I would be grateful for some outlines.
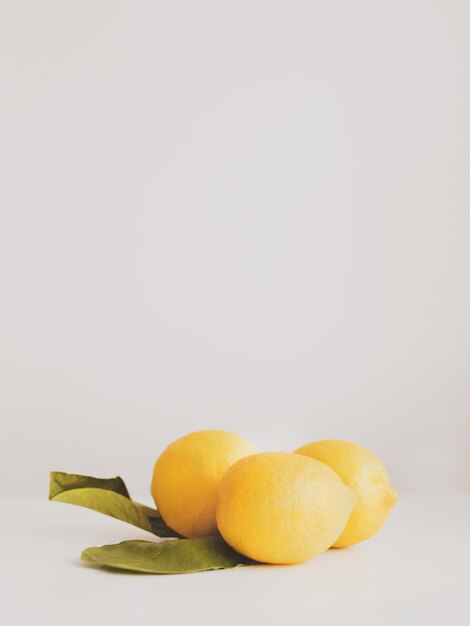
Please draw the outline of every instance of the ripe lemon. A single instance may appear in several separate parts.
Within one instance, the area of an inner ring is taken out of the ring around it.
[[[339,475],[346,485],[354,489],[358,497],[356,506],[343,532],[335,542],[333,547],[345,547],[366,540],[375,534],[383,525],[391,509],[397,501],[397,494],[390,482],[388,474],[384,466],[377,456],[366,448],[349,442],[334,440],[324,440],[309,444],[298,449],[295,453],[307,456],[327,464]]]
[[[157,460],[154,467],[151,490],[157,507],[166,524],[181,535],[191,538],[217,534],[216,515],[217,493],[219,482],[226,470],[236,461],[245,456],[257,451],[251,443],[236,434],[220,430],[206,430],[191,433],[176,440],[168,446]]]
[[[301,562],[328,549],[338,537],[344,528],[356,501],[356,496],[329,467],[322,463],[296,454],[269,452],[252,455],[238,461],[227,471],[220,483],[217,510],[217,521],[220,532],[227,543],[238,552],[257,561],[276,564],[291,564]]]

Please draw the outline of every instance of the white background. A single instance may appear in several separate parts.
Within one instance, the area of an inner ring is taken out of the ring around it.
[[[153,461],[166,444],[188,431],[219,427],[246,435],[261,449],[290,449],[321,437],[343,438],[368,445],[383,458],[399,491],[458,491],[470,488],[470,299],[469,295],[470,177],[470,4],[465,0],[180,1],[0,0],[0,297],[0,494],[47,495],[49,469],[109,476],[120,472],[133,492],[147,494]]]

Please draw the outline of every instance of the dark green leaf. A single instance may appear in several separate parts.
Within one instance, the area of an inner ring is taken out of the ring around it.
[[[219,569],[226,569],[254,563],[230,548],[220,536],[211,536],[194,539],[185,539],[156,543],[144,541],[125,541],[118,544],[87,548],[81,555],[82,560],[101,566],[131,571],[155,574],[175,574],[188,573]]]
[[[151,508],[132,500],[124,483],[120,477],[104,479],[58,472],[51,472],[50,479],[50,488],[49,499],[81,506],[94,510],[131,524],[161,537],[178,537],[179,535],[167,526],[156,509]]]

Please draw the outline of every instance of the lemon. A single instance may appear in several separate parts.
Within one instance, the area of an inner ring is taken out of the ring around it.
[[[329,467],[318,461],[290,453],[267,452],[249,456],[236,462],[226,473],[220,483],[217,510],[217,521],[220,532],[225,540],[233,549],[254,560],[276,564],[291,564],[301,562],[328,549],[338,537],[344,528],[356,501],[356,496]]]
[[[309,444],[298,449],[295,453],[307,456],[327,464],[339,475],[346,485],[354,489],[358,497],[356,506],[343,532],[335,542],[333,547],[344,547],[361,542],[373,536],[383,525],[391,509],[397,501],[397,494],[391,483],[385,467],[375,454],[366,448],[349,442],[336,440],[324,440]]]
[[[191,538],[217,534],[216,515],[217,493],[219,482],[226,470],[237,460],[256,451],[253,445],[243,438],[235,434],[220,430],[206,430],[191,433],[176,440],[168,446],[157,460],[154,467],[151,490],[157,507],[166,524],[181,535]]]

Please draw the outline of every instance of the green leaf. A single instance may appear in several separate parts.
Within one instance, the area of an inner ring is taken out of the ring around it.
[[[179,535],[167,526],[156,509],[151,508],[132,500],[123,480],[119,477],[104,479],[61,472],[50,472],[50,485],[49,500],[63,502],[88,508],[110,516],[138,527],[161,537],[179,537]]]
[[[50,472],[50,488],[49,499],[53,499],[58,495],[64,492],[82,488],[98,488],[115,492],[127,498],[131,498],[122,478],[118,477],[106,479],[74,474],[70,474],[63,472]]]
[[[219,569],[226,569],[255,563],[236,552],[219,536],[211,536],[194,539],[183,539],[175,541],[167,541],[159,543],[137,540],[99,547],[91,547],[84,550],[81,556],[82,560],[100,566],[130,571],[157,574],[176,574],[189,573]]]

